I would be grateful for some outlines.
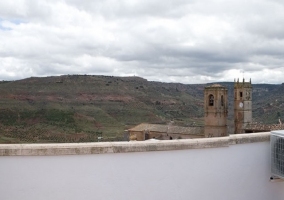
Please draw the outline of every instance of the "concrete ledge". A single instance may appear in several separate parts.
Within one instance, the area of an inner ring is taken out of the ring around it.
[[[71,143],[49,144],[0,144],[0,156],[43,156],[66,155],[100,154],[107,153],[116,153],[137,152],[160,151],[182,150],[187,149],[217,148],[222,147],[228,147],[231,145],[259,142],[268,142],[270,139],[270,132],[263,133],[241,134],[236,135],[232,135],[225,137],[190,139],[172,140],[128,142],[112,142],[90,143]]]
[[[261,142],[270,141],[270,132],[263,132],[259,133],[255,133],[241,134],[230,135],[229,138],[229,143],[230,145],[237,144],[250,143]]]

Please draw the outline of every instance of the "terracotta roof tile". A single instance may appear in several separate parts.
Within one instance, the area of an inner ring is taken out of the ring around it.
[[[204,127],[186,127],[169,125],[153,124],[142,123],[128,130],[131,131],[149,131],[165,133],[178,134],[194,134],[199,135],[204,134]]]

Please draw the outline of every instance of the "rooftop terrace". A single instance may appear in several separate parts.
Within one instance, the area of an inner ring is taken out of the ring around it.
[[[0,145],[0,167],[1,185],[0,190],[1,198],[6,200],[27,199],[132,199],[187,199],[210,200],[214,199],[223,200],[249,200],[253,199],[264,200],[270,199],[279,200],[284,198],[284,182],[270,182],[270,155],[269,132],[261,133],[233,135],[227,137],[162,141],[121,142],[88,143],[66,144],[22,144]]]

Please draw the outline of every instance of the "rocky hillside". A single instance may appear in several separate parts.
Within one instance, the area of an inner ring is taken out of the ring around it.
[[[55,77],[32,78],[16,81],[0,83],[0,143],[51,142],[78,142],[97,141],[100,136],[106,141],[115,140],[123,140],[124,130],[137,124],[144,122],[165,124],[172,120],[178,125],[189,126],[198,126],[203,125],[203,94],[204,84],[189,85],[177,83],[169,83],[151,82],[139,77],[119,77],[76,75],[68,75]],[[277,85],[259,84],[253,86],[253,115],[255,120],[265,123],[277,123],[278,118],[284,118],[284,85]],[[233,83],[220,83],[228,87],[230,107],[233,105]],[[229,125],[232,120],[233,109],[230,109]]]

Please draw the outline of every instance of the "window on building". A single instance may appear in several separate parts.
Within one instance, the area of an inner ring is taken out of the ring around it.
[[[240,97],[243,97],[243,93],[241,91],[240,93]]]
[[[224,98],[222,94],[221,97],[221,106],[224,106]]]
[[[214,97],[211,93],[209,96],[209,106],[214,106]]]

